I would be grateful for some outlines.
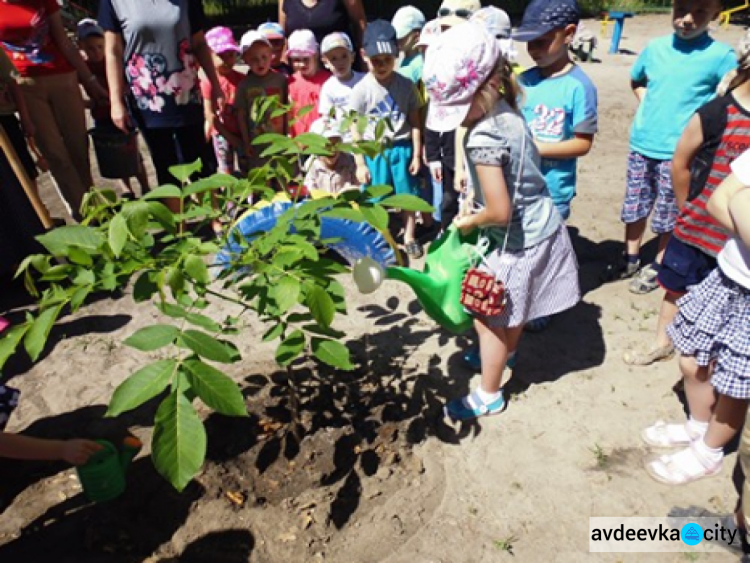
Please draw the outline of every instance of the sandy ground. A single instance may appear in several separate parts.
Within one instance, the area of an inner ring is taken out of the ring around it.
[[[671,388],[679,375],[674,360],[646,368],[629,368],[620,359],[630,344],[652,340],[661,293],[633,296],[624,282],[598,286],[598,273],[617,250],[623,231],[618,215],[623,192],[629,127],[636,103],[629,89],[628,69],[648,40],[671,30],[667,16],[646,16],[627,21],[622,47],[629,54],[607,55],[608,39],[596,53],[601,62],[582,66],[599,88],[600,130],[592,154],[580,162],[580,184],[571,219],[585,297],[576,308],[557,317],[545,333],[525,336],[510,387],[513,397],[504,415],[456,428],[445,424],[439,414],[443,400],[465,393],[478,380],[459,360],[467,342],[441,333],[420,310],[407,287],[391,282],[369,299],[350,290],[349,316],[339,323],[363,369],[350,375],[316,372],[317,383],[304,386],[306,438],[299,444],[285,432],[284,385],[273,362],[272,347],[258,344],[262,327],[249,326],[238,343],[246,359],[230,371],[246,391],[250,420],[208,419],[210,450],[205,472],[180,496],[168,489],[142,456],[134,465],[127,497],[105,507],[86,505],[70,469],[3,462],[3,499],[10,503],[0,517],[0,558],[3,562],[68,561],[192,561],[458,563],[501,561],[728,561],[737,555],[601,555],[588,553],[589,516],[665,516],[671,509],[695,506],[722,514],[732,511],[736,497],[730,478],[737,455],[728,455],[721,476],[674,489],[653,482],[642,469],[643,460],[652,453],[640,442],[640,430],[657,419],[680,419],[683,407]],[[134,305],[127,294],[118,300],[102,300],[59,322],[44,358],[32,367],[16,359],[5,373],[24,395],[8,429],[49,436],[105,436],[128,430],[148,441],[154,404],[114,421],[100,418],[114,387],[145,359],[119,342],[155,317],[152,307]],[[742,29],[716,30],[716,38],[734,44]],[[53,212],[60,209],[52,193],[45,192]],[[243,502],[231,502],[225,493],[239,492]]]

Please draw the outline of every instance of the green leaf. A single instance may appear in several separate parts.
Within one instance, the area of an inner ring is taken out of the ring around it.
[[[86,269],[82,267],[76,267],[76,273],[72,280],[75,285],[82,286],[93,286],[96,282],[96,278],[94,272]]]
[[[160,186],[149,192],[143,196],[142,200],[148,200],[168,198],[177,198],[181,197],[182,193],[181,189],[177,185],[168,184],[166,185]]]
[[[295,278],[290,276],[284,276],[271,289],[270,293],[281,313],[282,314],[295,306],[298,302],[301,291],[300,282]]]
[[[364,222],[365,218],[360,211],[349,207],[337,207],[323,212],[322,211],[321,216],[348,220],[356,222]]]
[[[378,205],[377,206],[367,207],[364,206],[359,209],[366,221],[376,229],[380,231],[388,230],[389,218],[387,211]]]
[[[93,261],[90,254],[83,250],[76,247],[71,247],[68,252],[68,257],[70,261],[78,265],[89,267],[93,265]]]
[[[321,325],[325,327],[330,326],[335,314],[335,305],[330,295],[324,289],[314,284],[307,293],[306,303],[315,320]]]
[[[380,201],[380,205],[399,209],[409,211],[431,212],[435,211],[433,207],[424,200],[416,196],[405,194],[401,194],[388,197]]]
[[[182,491],[199,471],[204,461],[206,452],[206,435],[204,426],[188,399],[181,393],[173,391],[161,404],[156,412],[154,431],[152,442],[152,457],[156,470],[178,490]]]
[[[312,351],[316,358],[329,365],[336,368],[349,371],[354,369],[355,366],[351,363],[350,357],[350,353],[347,347],[341,343],[336,341],[312,338]]]
[[[179,296],[185,289],[185,279],[180,269],[176,267],[173,267],[166,270],[166,281],[175,296]]]
[[[140,239],[145,234],[149,219],[149,208],[148,203],[141,201],[133,201],[125,204],[122,213],[126,220],[129,232],[136,239]]]
[[[211,332],[220,332],[222,329],[221,325],[212,319],[207,316],[197,313],[189,313],[185,315],[185,320],[194,325],[205,329]]]
[[[263,335],[262,340],[265,342],[271,341],[281,336],[285,328],[285,323],[279,323],[272,327]]]
[[[69,274],[74,271],[74,266],[67,264],[59,264],[49,268],[45,273],[40,279],[43,281],[60,281],[68,278]]]
[[[194,280],[199,283],[206,284],[206,285],[210,283],[210,276],[206,265],[202,257],[191,253],[185,260],[184,265],[185,272]]]
[[[70,301],[70,305],[72,312],[77,311],[91,292],[93,288],[90,286],[85,286],[77,289],[73,294]]]
[[[136,281],[133,287],[133,298],[135,302],[142,302],[151,298],[158,290],[158,285],[151,279],[152,275],[152,271],[146,271],[141,273],[141,274]]]
[[[167,388],[175,372],[178,365],[177,361],[173,359],[167,359],[154,362],[145,366],[131,375],[122,383],[115,390],[105,416],[114,417],[138,407],[159,394]]]
[[[13,326],[5,332],[0,341],[0,369],[4,365],[10,356],[14,353],[23,337],[32,326],[30,323],[27,322],[22,324]]]
[[[147,202],[149,212],[156,222],[157,222],[165,229],[169,232],[173,232],[175,223],[173,214],[166,206],[159,202],[153,201]]]
[[[237,183],[237,179],[231,175],[223,174],[215,174],[209,177],[201,179],[188,185],[184,190],[184,194],[187,196],[207,191],[214,191],[221,188],[225,188],[229,189]]]
[[[180,330],[173,325],[157,324],[141,328],[123,342],[126,345],[144,352],[153,351],[173,343],[180,334]]]
[[[205,404],[219,413],[229,416],[247,416],[247,409],[241,392],[237,384],[221,371],[199,360],[189,359],[183,362],[188,371],[188,378],[193,389]]]
[[[169,169],[170,174],[183,184],[188,182],[191,176],[201,171],[202,167],[201,159],[198,159],[192,163],[171,166]]]
[[[108,232],[108,239],[109,245],[115,257],[119,257],[128,239],[128,229],[127,222],[124,216],[118,213],[110,222]]]
[[[189,329],[182,332],[178,342],[194,352],[198,355],[209,360],[225,363],[233,363],[240,359],[239,354],[233,346],[226,342],[217,339],[210,335],[200,331]]]
[[[297,358],[305,347],[305,338],[303,332],[300,330],[295,330],[285,339],[278,345],[275,355],[276,361],[281,366],[287,366]]]
[[[32,361],[36,362],[44,348],[48,338],[50,331],[61,311],[62,305],[61,305],[44,310],[34,321],[24,339],[24,346]]]
[[[99,249],[104,244],[104,238],[102,234],[95,229],[91,227],[80,225],[67,225],[36,237],[39,242],[52,254],[57,256],[61,255],[65,255],[68,247],[73,246],[92,251]]]

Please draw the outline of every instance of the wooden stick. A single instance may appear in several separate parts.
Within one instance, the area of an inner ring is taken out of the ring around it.
[[[0,125],[0,148],[8,160],[16,176],[21,184],[37,215],[45,228],[49,230],[54,226],[53,222],[46,207],[39,197],[35,184],[28,174],[2,125]]]

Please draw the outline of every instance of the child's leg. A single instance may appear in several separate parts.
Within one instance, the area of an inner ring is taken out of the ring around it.
[[[484,321],[478,320],[474,322],[479,341],[481,361],[481,388],[485,393],[493,394],[498,392],[502,384],[502,379],[508,358],[516,349],[524,327],[500,328],[490,328]]]
[[[674,353],[674,348],[666,330],[669,325],[673,322],[678,312],[678,308],[676,302],[681,295],[677,293],[667,290],[661,304],[657,325],[655,345],[649,346],[646,352],[635,350],[629,350],[625,353],[624,358],[625,363],[632,365],[650,365],[656,362],[670,359]]]
[[[702,367],[698,365],[694,357],[688,356],[681,356],[679,362],[680,369],[683,376],[685,393],[687,400],[691,419],[707,425],[710,420],[713,408],[716,402],[716,396],[713,387],[710,382],[710,375],[708,367]]]
[[[404,226],[404,243],[407,245],[414,242],[415,240],[416,217],[415,212],[411,211],[401,211],[402,219]]]
[[[123,194],[128,194],[131,198],[134,194],[129,178],[124,178],[120,180],[120,181]]]
[[[136,177],[138,181],[141,188],[141,193],[144,195],[150,191],[150,186],[143,158],[139,153],[138,171]]]
[[[664,456],[647,464],[647,470],[652,477],[661,482],[675,485],[689,483],[701,478],[715,475],[720,471],[724,454],[723,449],[736,434],[744,422],[747,410],[748,400],[735,398],[724,395],[719,395],[715,410],[711,417],[709,428],[704,437],[696,440],[687,448],[669,456]]]

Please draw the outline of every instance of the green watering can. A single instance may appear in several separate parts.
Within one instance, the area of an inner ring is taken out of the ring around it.
[[[464,308],[460,302],[462,283],[466,273],[473,265],[477,256],[478,229],[468,236],[462,235],[455,225],[451,225],[441,238],[432,243],[428,252],[424,268],[422,272],[408,268],[395,266],[387,268],[387,278],[401,281],[409,285],[414,291],[420,304],[428,315],[444,328],[456,334],[462,334],[473,326],[473,318]]]
[[[92,502],[105,502],[118,497],[124,492],[126,483],[126,471],[133,459],[141,449],[142,443],[136,437],[127,437],[123,442],[122,447],[119,451],[112,443],[104,440],[96,440],[103,448],[93,454],[87,463],[77,468],[77,472],[85,495]]]

